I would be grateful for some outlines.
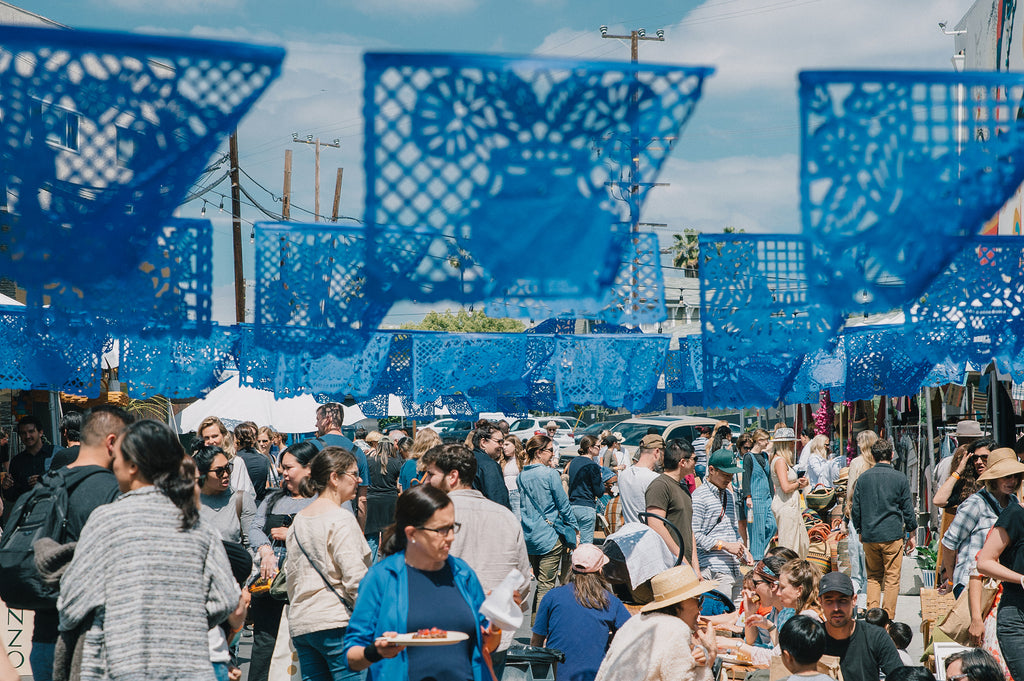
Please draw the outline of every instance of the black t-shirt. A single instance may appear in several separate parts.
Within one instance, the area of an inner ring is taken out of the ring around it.
[[[407,648],[409,681],[468,681],[474,678],[472,666],[472,652],[476,634],[476,622],[474,614],[454,583],[454,577],[451,567],[446,563],[441,570],[430,572],[408,567],[408,600],[409,604],[407,622],[409,632],[436,627],[451,632],[464,632],[470,637],[466,640],[452,645]]]
[[[241,459],[244,463],[255,492],[255,498],[257,503],[261,502],[268,492],[267,484],[270,462],[268,458],[254,449],[246,448],[237,452],[237,457]]]
[[[600,467],[588,457],[580,455],[574,458],[568,465],[569,489],[569,500],[571,504],[596,508],[596,499],[604,494],[604,488]]]
[[[1024,508],[1017,504],[1010,504],[1000,514],[994,526],[1006,530],[1010,542],[999,557],[1000,564],[1019,573],[1024,573]],[[1024,607],[1024,591],[1018,582],[1003,582],[1003,593],[1000,603],[1000,609],[1004,604],[1018,607]]]
[[[845,679],[879,679],[879,669],[887,676],[903,665],[894,643],[885,630],[877,626],[858,620],[852,635],[847,639],[834,639],[826,632],[826,643],[825,654],[839,656],[841,670]]]
[[[72,463],[77,459],[79,453],[80,445],[75,445],[71,447],[61,449],[55,452],[49,466],[49,470],[56,470]]]

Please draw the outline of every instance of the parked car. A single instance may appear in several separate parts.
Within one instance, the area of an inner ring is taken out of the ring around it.
[[[466,420],[454,420],[451,424],[438,433],[443,443],[463,443],[474,428],[474,422]]]
[[[575,430],[574,433],[574,442],[578,445],[583,436],[590,435],[597,437],[603,430],[614,431],[616,426],[622,421],[604,421],[596,422],[584,428]]]
[[[560,417],[544,417],[536,418],[532,417],[516,420],[510,424],[510,434],[515,435],[521,439],[524,443],[536,434],[546,434],[544,427],[548,422],[554,421],[558,426],[554,440],[559,444],[560,452],[575,454],[577,450],[572,429],[568,421]]]
[[[418,429],[430,429],[440,434],[440,433],[449,428],[455,427],[455,424],[459,423],[459,420],[454,418],[442,418],[425,425],[419,426]]]
[[[717,423],[719,419],[704,417],[682,416],[674,416],[668,415],[628,419],[620,422],[612,428],[613,432],[621,434],[623,438],[623,449],[632,457],[635,453],[643,437],[647,434],[649,429],[656,428],[658,433],[667,441],[671,439],[682,438],[691,441],[697,437],[696,426],[700,425],[713,426]]]

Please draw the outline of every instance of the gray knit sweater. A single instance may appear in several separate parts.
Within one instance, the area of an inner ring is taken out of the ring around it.
[[[83,530],[72,563],[63,576],[58,604],[61,631],[71,631],[93,611],[96,617],[85,635],[81,679],[214,681],[214,674],[210,659],[207,631],[221,622],[236,608],[240,590],[234,579],[219,535],[203,521],[187,532],[181,530],[181,511],[163,494],[152,486],[126,493],[117,500],[94,511]]]

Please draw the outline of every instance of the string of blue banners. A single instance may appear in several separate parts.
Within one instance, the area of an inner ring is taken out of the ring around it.
[[[838,399],[914,393],[922,386],[962,381],[965,369],[989,363],[1024,379],[1024,239],[975,234],[1024,180],[1024,75],[1008,73],[804,72],[801,76],[801,233],[793,235],[700,235],[701,335],[674,339],[634,328],[667,318],[657,235],[635,232],[640,212],[669,152],[669,145],[636,145],[635,139],[676,138],[692,116],[711,68],[609,64],[573,60],[461,55],[367,54],[365,79],[367,218],[361,225],[262,223],[255,225],[255,316],[253,325],[220,326],[212,322],[212,224],[171,217],[195,185],[213,179],[204,170],[222,140],[279,74],[284,50],[220,42],[99,32],[0,27],[0,83],[5,113],[0,159],[7,182],[7,203],[0,226],[0,267],[25,291],[27,307],[0,309],[3,387],[99,396],[102,356],[119,341],[121,379],[133,396],[194,397],[208,391],[226,372],[237,371],[243,384],[291,395],[362,399],[367,414],[385,414],[394,395],[407,413],[556,410],[592,403],[642,412],[672,404],[736,407],[815,401],[821,389]],[[525,334],[445,334],[378,330],[391,305],[402,299],[477,303],[489,314],[547,320]],[[903,323],[857,327],[850,314],[902,310]],[[574,334],[579,319],[596,333]]]

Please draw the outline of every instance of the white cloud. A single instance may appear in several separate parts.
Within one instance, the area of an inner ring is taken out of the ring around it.
[[[659,229],[663,246],[669,241],[665,235],[692,228],[705,232],[720,232],[728,226],[754,233],[782,233],[799,231],[797,157],[794,153],[776,157],[733,157],[697,162],[672,157],[667,161],[659,180],[670,183],[669,187],[659,187],[652,189],[641,218],[643,222],[667,223],[670,227]]]

